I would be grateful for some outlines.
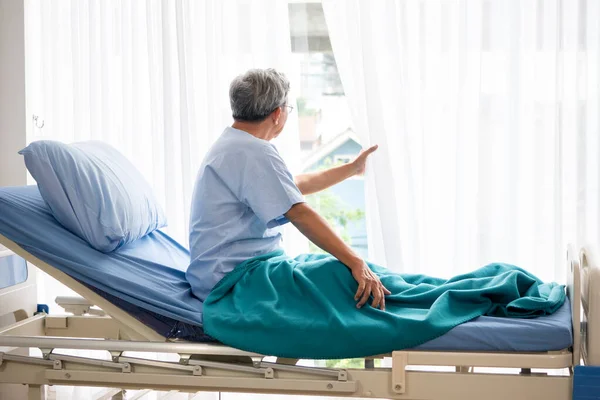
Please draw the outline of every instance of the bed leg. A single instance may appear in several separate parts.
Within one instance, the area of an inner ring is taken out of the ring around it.
[[[46,393],[46,387],[43,385],[29,385],[28,390],[28,400],[45,400],[46,398],[45,391]]]

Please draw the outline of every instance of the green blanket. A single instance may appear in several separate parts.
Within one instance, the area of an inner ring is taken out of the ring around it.
[[[279,251],[245,261],[222,279],[209,295],[204,305],[204,329],[207,334],[227,345],[244,350],[275,356],[294,358],[327,359],[361,357],[414,347],[440,336],[456,326],[482,315],[521,318],[528,318],[551,314],[561,306],[565,299],[565,286],[554,283],[544,283],[528,272],[515,266],[500,263],[490,264],[474,271],[446,280],[420,275],[397,274],[376,265],[369,265],[392,294],[386,297],[386,312],[367,305],[358,310],[354,300],[357,284],[348,269],[333,257],[324,255],[305,255],[292,259]]]

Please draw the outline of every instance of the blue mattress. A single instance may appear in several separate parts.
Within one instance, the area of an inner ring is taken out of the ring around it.
[[[164,336],[194,341],[215,341],[202,332],[202,302],[192,294],[190,286],[185,277],[185,270],[189,263],[189,252],[165,233],[157,231],[112,253],[107,254],[96,251],[85,242],[62,227],[54,218],[35,186],[0,188],[0,234],[17,243],[28,252],[79,281]],[[528,352],[560,350],[572,346],[572,334],[570,306],[568,301],[553,315],[531,319],[509,319],[490,317],[481,317],[456,327],[446,334],[417,348],[424,350],[483,351],[513,351]]]
[[[192,294],[190,286],[185,277],[185,270],[189,263],[189,252],[163,232],[157,231],[108,254],[95,250],[84,241],[64,228],[59,224],[42,198],[36,186],[0,188],[0,234],[17,243],[25,250],[84,284],[125,310],[163,335],[170,337],[194,337],[202,322],[202,302]]]

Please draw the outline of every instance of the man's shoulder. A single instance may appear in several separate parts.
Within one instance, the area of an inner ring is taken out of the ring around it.
[[[223,146],[225,147],[211,149],[204,159],[202,169],[208,168],[215,171],[220,171],[227,174],[234,173],[234,171],[243,172],[253,168],[270,158],[269,153],[271,150],[262,147],[246,146]]]
[[[241,132],[234,132],[226,130],[209,151],[210,155],[215,158],[225,158],[238,157],[242,159],[252,159],[256,157],[275,156],[279,155],[277,149],[269,142]]]

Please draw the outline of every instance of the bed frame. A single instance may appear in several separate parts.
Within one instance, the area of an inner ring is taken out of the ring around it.
[[[27,252],[15,243],[0,235],[0,243],[29,262],[73,289],[84,298],[58,298],[57,302],[71,315],[31,314],[32,304],[22,305],[34,286],[29,280],[23,284],[0,291],[0,314],[15,313],[15,323],[0,328],[0,383],[16,383],[29,385],[28,399],[44,399],[44,385],[54,385],[114,387],[119,389],[147,389],[193,393],[202,391],[317,395],[326,396],[425,400],[482,399],[494,400],[543,398],[549,400],[571,400],[574,370],[582,357],[586,365],[600,365],[600,320],[598,316],[600,275],[600,265],[591,248],[587,246],[578,253],[569,247],[566,259],[568,275],[567,293],[571,301],[573,321],[573,347],[555,352],[525,353],[418,351],[406,350],[365,358],[365,368],[344,370],[296,366],[296,360],[281,360],[266,362],[264,355],[251,353],[220,345],[169,341],[73,279]],[[106,350],[107,359],[99,359],[62,355],[54,349]],[[128,356],[125,352],[170,353],[178,356],[179,362],[167,362]],[[377,358],[391,359],[391,367],[375,368],[372,361]],[[16,350],[40,349],[42,357],[15,354]]]

